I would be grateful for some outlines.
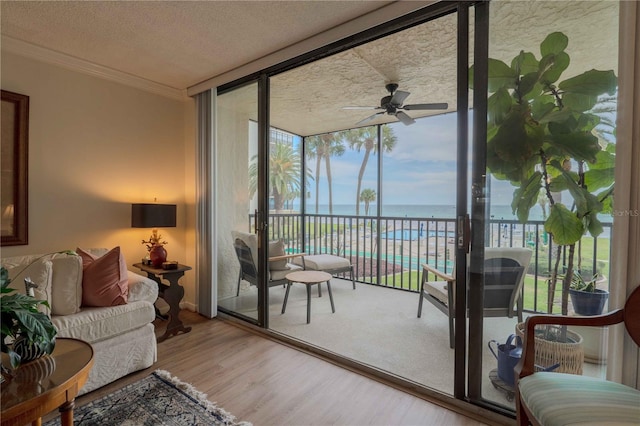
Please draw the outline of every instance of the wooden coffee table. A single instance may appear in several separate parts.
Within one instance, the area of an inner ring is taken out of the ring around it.
[[[73,412],[75,398],[82,387],[87,380],[93,363],[93,350],[90,344],[77,339],[57,338],[55,348],[52,354],[22,365],[12,372],[12,377],[6,377],[1,387],[1,425],[23,425],[30,422],[34,425],[41,425],[41,417],[58,407],[61,414],[61,425],[73,425]],[[3,352],[2,357],[2,364],[8,366],[8,358]]]
[[[290,288],[293,282],[297,282],[306,285],[307,295],[307,324],[310,323],[311,291],[311,287],[316,284],[320,287],[321,283],[326,282],[327,284],[328,291],[331,304],[332,312],[335,313],[335,308],[330,283],[332,276],[331,274],[325,272],[312,270],[300,270],[302,271],[289,272],[285,277],[288,281],[282,311],[283,315],[285,312],[286,306]]]

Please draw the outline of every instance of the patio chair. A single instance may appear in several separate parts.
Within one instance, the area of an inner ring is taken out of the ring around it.
[[[523,309],[522,294],[525,272],[529,265],[532,253],[529,248],[485,248],[484,275],[484,317],[507,317],[511,318],[517,315],[518,321],[522,322],[522,313]],[[427,264],[422,264],[423,269],[417,318],[421,318],[423,300],[427,300],[442,312],[449,317],[449,326],[450,348],[454,346],[455,290],[455,272],[447,274],[434,268]],[[439,281],[427,281],[430,273],[436,276]]]
[[[238,277],[236,296],[239,296],[240,284],[242,280],[246,281],[253,285],[257,286],[258,281],[257,274],[257,268],[254,260],[257,255],[257,235],[238,231],[232,231],[232,236],[234,243],[234,248],[240,265],[240,269]],[[277,252],[277,255],[269,257],[268,286],[284,285],[288,282],[285,277],[287,273],[297,270],[302,270],[303,268],[287,261],[292,259],[305,256],[305,253],[288,254],[284,254],[284,247],[281,241],[275,241],[270,243],[270,253]]]
[[[603,327],[623,322],[629,335],[637,347],[630,343],[627,354],[635,353],[640,342],[640,287],[637,287],[628,298],[623,309],[618,309],[605,315],[589,316],[536,315],[528,317],[525,324],[524,345],[521,361],[515,368],[517,380],[516,387],[516,408],[518,425],[576,425],[580,424],[601,425],[607,424],[626,425],[637,425],[640,421],[640,391],[629,386],[605,380],[601,378],[564,373],[536,371],[535,365],[535,327],[539,325],[581,326],[588,327]]]

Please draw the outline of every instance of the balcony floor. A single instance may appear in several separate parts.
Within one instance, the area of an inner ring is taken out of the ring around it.
[[[294,283],[291,288],[285,314],[281,314],[285,291],[284,287],[271,287],[270,292],[270,328],[275,331],[426,386],[447,394],[453,394],[454,350],[449,348],[448,325],[447,316],[425,301],[421,318],[417,318],[418,294],[404,291],[358,283],[354,291],[350,281],[334,278],[332,284],[336,312],[332,314],[326,285],[323,285],[322,298],[318,298],[317,287],[313,287],[311,303],[311,323],[306,324],[306,290],[304,285]],[[506,407],[513,408],[513,403],[507,400],[505,394],[495,389],[488,378],[491,370],[497,368],[497,362],[485,343],[483,350],[483,397]],[[514,330],[518,318],[485,318],[484,323],[484,343],[493,339],[503,343]],[[224,305],[255,317],[256,304],[255,286],[240,293],[240,298],[226,299]],[[592,364],[585,364],[585,374],[601,376],[600,368]]]

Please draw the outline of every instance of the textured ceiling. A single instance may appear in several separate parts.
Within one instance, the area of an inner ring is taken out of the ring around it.
[[[392,1],[3,1],[1,3],[1,32],[5,35],[137,76],[178,89],[184,89],[201,81],[242,65],[384,6]]]
[[[1,1],[1,32],[5,35],[178,89],[184,89],[201,81],[233,69],[392,2],[360,1],[308,1],[92,2],[15,2]],[[271,121],[273,126],[302,135],[306,135],[350,128],[374,111],[342,110],[343,105],[377,106],[386,92],[385,83],[397,82],[401,89],[412,93],[404,103],[448,102],[450,112],[456,109],[456,17],[451,15],[406,30],[273,77],[271,81]],[[491,9],[490,56],[509,61],[522,49],[533,52],[539,57],[539,44],[549,32],[562,31],[569,35],[571,63],[565,77],[590,69],[611,69],[617,61],[617,1],[503,1],[495,0]],[[395,117],[385,116],[367,124],[396,121]],[[425,111],[408,111],[413,118],[421,117]],[[247,96],[241,98],[251,104],[256,98]],[[254,104],[243,106],[248,110],[256,110]]]

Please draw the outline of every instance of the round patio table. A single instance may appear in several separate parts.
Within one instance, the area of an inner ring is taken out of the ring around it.
[[[285,313],[286,306],[291,285],[295,282],[307,285],[306,286],[307,294],[307,324],[310,323],[311,291],[311,287],[316,284],[319,286],[326,281],[328,290],[332,311],[332,313],[335,313],[335,308],[330,283],[332,275],[326,272],[310,270],[300,270],[302,271],[289,272],[285,277],[288,281],[282,309],[282,314]]]

